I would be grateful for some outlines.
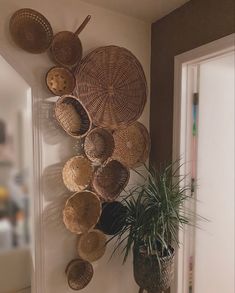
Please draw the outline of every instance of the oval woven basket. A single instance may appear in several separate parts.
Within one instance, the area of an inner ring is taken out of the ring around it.
[[[55,116],[58,122],[65,131],[71,136],[76,138],[80,138],[85,136],[89,131],[90,130],[92,125],[90,117],[87,111],[83,105],[75,96],[69,95],[65,95],[58,99],[56,103],[55,110]]]
[[[75,93],[84,104],[89,112],[95,125],[115,129],[119,127],[124,127],[136,121],[142,114],[147,98],[147,85],[145,75],[142,66],[135,56],[127,49],[115,46],[107,46],[98,48],[86,56],[82,61],[76,72],[76,84]]]
[[[73,233],[78,234],[85,233],[96,225],[99,219],[101,212],[101,204],[99,199],[97,195],[90,191],[81,191],[83,192],[76,193],[69,198],[66,203],[63,212],[63,220],[66,227],[69,230]]]
[[[87,261],[80,259],[73,259],[67,266],[66,271],[67,279],[69,287],[73,290],[80,290],[85,288],[90,282],[93,276],[94,272],[92,264],[91,264]]]
[[[114,148],[114,140],[112,135],[111,132],[103,128],[95,128],[89,132],[85,139],[84,148],[86,154],[88,158],[92,161],[96,163],[102,163],[108,159],[112,155]]]
[[[118,160],[130,168],[137,167],[146,162],[148,158],[150,150],[150,137],[148,132],[145,126],[139,122],[135,122],[134,124],[124,129],[120,129],[116,130],[113,134],[115,146],[112,158]]]
[[[103,200],[108,201],[114,201],[120,194],[126,186],[128,183],[130,175],[129,171],[130,170],[123,165],[123,164],[118,161],[114,160],[109,160],[106,164],[99,167],[96,171],[93,176],[92,183],[92,185],[95,191]]]
[[[91,262],[97,261],[99,259],[104,255],[106,248],[106,237],[103,232],[100,231],[96,229],[90,231],[79,236],[77,248],[78,255],[83,259],[88,261]]]
[[[68,160],[65,165],[62,172],[63,181],[66,187],[72,192],[81,191],[88,187],[89,184],[91,180],[92,176],[93,169],[91,163],[88,159],[83,156],[75,156]]]

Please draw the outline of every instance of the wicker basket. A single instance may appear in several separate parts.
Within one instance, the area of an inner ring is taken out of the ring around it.
[[[101,212],[101,204],[99,199],[95,193],[88,191],[84,191],[82,192],[76,193],[70,197],[67,201],[63,211],[63,220],[66,227],[69,230],[73,233],[78,234],[85,233],[96,225],[99,219]]]
[[[108,201],[114,201],[119,195],[121,193],[128,183],[130,175],[129,170],[122,164],[118,161],[114,160],[110,160],[104,165],[103,165],[97,169],[93,176],[92,183],[93,187],[96,192],[103,200]]]
[[[76,72],[76,84],[75,93],[84,104],[89,112],[95,125],[115,129],[121,127],[125,127],[138,119],[142,114],[147,98],[147,88],[146,79],[141,64],[131,52],[123,48],[115,46],[107,46],[98,48],[86,56],[82,61]]]
[[[161,266],[162,268],[160,272],[158,261],[156,256],[148,256],[141,252],[136,249],[133,249],[134,261],[133,265],[134,273],[134,277],[137,284],[142,288],[152,293],[161,293],[169,288],[174,277],[174,261],[175,259],[174,250],[172,247],[172,255],[160,258]]]
[[[120,202],[114,201],[115,202],[107,203],[103,203],[102,206],[102,212],[98,223],[96,227],[108,235],[114,235],[119,232],[120,232],[123,226],[124,218],[126,213],[126,209]]]
[[[81,258],[90,262],[92,262],[96,261],[101,258],[104,254],[106,249],[106,236],[100,231],[96,229],[83,234],[79,236],[77,248],[78,254]]]
[[[75,156],[68,160],[65,165],[62,172],[63,180],[66,187],[72,192],[81,191],[88,187],[92,177],[92,173],[93,171],[91,163],[88,159],[83,156]]]
[[[93,267],[89,262],[81,259],[73,259],[68,265],[65,272],[66,272],[68,284],[71,289],[74,290],[80,290],[85,288],[90,282],[94,274]]]
[[[105,161],[112,155],[114,148],[114,140],[112,134],[107,130],[103,128],[94,128],[93,130],[89,132],[85,139],[84,148],[86,154],[89,159],[95,163],[99,164],[104,162]]]
[[[67,133],[73,137],[78,138],[84,137],[89,131],[91,129],[91,125],[92,125],[90,117],[88,113],[81,103],[75,96],[69,95],[65,95],[58,99],[56,103],[55,110],[55,116],[57,120],[61,126]]]
[[[150,149],[150,137],[148,132],[144,125],[136,121],[134,124],[124,129],[119,129],[114,131],[113,135],[115,144],[115,147],[112,158],[118,160],[130,168],[137,167],[144,163],[147,159],[149,155]]]

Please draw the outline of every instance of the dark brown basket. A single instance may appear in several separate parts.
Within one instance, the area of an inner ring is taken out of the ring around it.
[[[46,83],[49,90],[55,95],[62,96],[62,95],[71,94],[73,91],[75,87],[75,78],[73,74],[69,69],[62,67],[53,67],[47,72],[46,79]]]
[[[93,267],[89,262],[81,259],[73,259],[68,265],[65,272],[66,272],[68,284],[71,289],[74,290],[80,290],[85,288],[90,282],[94,274]]]
[[[76,84],[75,93],[84,104],[89,112],[95,125],[115,129],[119,127],[125,127],[138,119],[142,113],[147,99],[147,88],[146,79],[141,64],[131,52],[124,48],[112,46],[98,48],[85,57],[78,68],[76,74]]]
[[[84,137],[89,131],[90,130],[92,125],[90,117],[88,113],[81,102],[74,96],[70,95],[65,95],[58,99],[56,103],[55,110],[55,116],[57,120],[61,126],[67,133],[73,137],[78,138]]]
[[[139,122],[135,122],[134,124],[124,129],[120,129],[116,130],[113,134],[115,146],[112,158],[118,160],[124,164],[131,168],[137,167],[144,163],[148,158],[150,150],[150,137],[148,132],[145,126]]]
[[[67,201],[63,211],[63,220],[66,227],[69,230],[73,233],[78,234],[85,233],[96,225],[100,217],[101,211],[101,204],[99,199],[96,194],[90,191],[81,191],[83,192],[76,193],[70,197]]]
[[[105,161],[112,155],[114,148],[114,140],[112,135],[111,132],[103,128],[94,128],[93,130],[89,132],[85,139],[84,148],[86,154],[89,159],[94,162],[99,164],[104,162]]]
[[[128,168],[118,161],[114,160],[110,160],[104,165],[103,165],[97,169],[93,176],[92,183],[93,187],[96,192],[103,200],[108,201],[114,201],[120,194],[126,186],[128,184],[130,175],[129,170]]]
[[[46,18],[40,13],[32,9],[25,8],[19,10],[15,12],[11,18],[9,26],[12,37],[15,43],[21,48],[31,53],[42,53],[48,49],[52,41],[53,36],[53,32],[50,24]]]

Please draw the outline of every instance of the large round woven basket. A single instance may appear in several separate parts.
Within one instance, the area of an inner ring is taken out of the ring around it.
[[[120,194],[121,193],[128,183],[130,175],[129,170],[128,168],[118,161],[114,160],[111,160],[97,169],[93,176],[92,183],[93,187],[96,192],[103,200],[108,201],[114,201]]]
[[[90,262],[92,262],[96,261],[101,258],[104,254],[106,249],[106,237],[103,232],[100,231],[96,229],[89,231],[79,236],[77,248],[78,254],[81,258]]]
[[[135,56],[127,49],[115,46],[107,46],[98,48],[86,56],[82,61],[76,72],[76,82],[75,93],[84,104],[89,112],[95,125],[115,129],[121,127],[125,127],[138,119],[142,113],[147,99],[147,87],[145,75],[142,66]]]
[[[150,149],[150,137],[148,132],[144,125],[136,121],[134,124],[124,129],[120,129],[116,130],[113,134],[115,145],[114,151],[112,157],[114,159],[118,160],[124,164],[131,168],[140,166],[142,164],[146,161],[149,155]]]
[[[81,191],[88,187],[92,177],[92,173],[93,171],[91,163],[88,159],[83,156],[75,156],[68,160],[65,165],[62,172],[62,175],[65,186],[72,192]]]
[[[114,149],[114,140],[112,135],[111,132],[103,128],[94,128],[93,130],[89,132],[85,139],[84,148],[86,154],[89,159],[95,163],[99,163],[98,164],[102,163],[108,159],[112,154]]]
[[[99,199],[96,194],[90,191],[81,191],[83,192],[76,193],[69,198],[66,203],[63,212],[63,220],[65,225],[67,229],[74,233],[78,234],[85,233],[96,225],[99,219],[101,212],[101,204]]]
[[[73,259],[68,265],[66,269],[67,280],[68,282],[69,287],[73,290],[79,290],[83,289],[88,285],[92,278],[94,273],[92,265],[87,261],[80,259]]]
[[[56,103],[55,110],[55,116],[57,120],[61,126],[67,133],[73,137],[78,138],[84,137],[89,131],[91,129],[91,125],[92,125],[90,117],[87,111],[83,105],[75,96],[69,95],[65,95],[58,99]]]

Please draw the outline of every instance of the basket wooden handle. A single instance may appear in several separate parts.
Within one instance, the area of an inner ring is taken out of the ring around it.
[[[90,20],[91,19],[91,15],[88,15],[83,22],[76,31],[75,34],[75,35],[79,35],[83,30],[86,26]]]

